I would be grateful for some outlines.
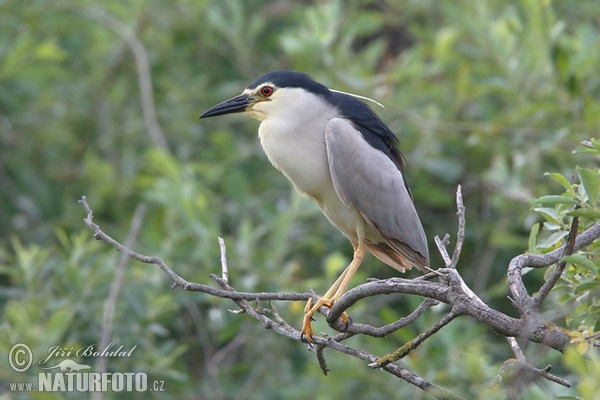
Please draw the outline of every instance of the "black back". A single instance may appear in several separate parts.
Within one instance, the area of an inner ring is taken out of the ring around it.
[[[398,140],[396,136],[383,122],[370,106],[358,99],[347,94],[335,92],[330,92],[330,102],[336,105],[345,117],[352,121],[356,129],[360,131],[366,141],[373,147],[383,152],[393,161],[401,172],[404,167],[404,160],[402,155],[398,148]]]

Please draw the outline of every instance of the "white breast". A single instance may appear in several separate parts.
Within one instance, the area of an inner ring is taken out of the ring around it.
[[[271,163],[287,177],[301,194],[307,194],[318,199],[324,195],[323,191],[331,187],[331,180],[327,158],[324,135],[325,125],[329,119],[335,117],[335,111],[318,96],[306,92],[302,90],[286,89],[284,98],[279,98],[271,104],[269,109],[265,111],[265,116],[259,128],[259,136],[261,144]],[[285,108],[276,109],[275,103],[283,104]]]
[[[259,104],[255,108],[261,115],[262,122],[259,128],[259,136],[261,144],[271,163],[289,179],[300,194],[310,196],[322,210],[326,217],[352,241],[357,244],[357,231],[366,231],[378,237],[366,223],[364,219],[355,207],[348,207],[340,200],[332,182],[325,141],[325,126],[329,120],[340,116],[338,112],[318,96],[305,91],[286,88],[281,97],[271,103]],[[279,103],[281,108],[276,107]]]

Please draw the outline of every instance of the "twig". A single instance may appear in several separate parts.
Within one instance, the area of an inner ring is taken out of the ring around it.
[[[418,295],[431,298],[450,305],[462,314],[467,315],[485,324],[499,334],[505,336],[519,336],[536,343],[542,343],[546,346],[563,352],[571,339],[568,332],[548,321],[513,318],[501,312],[490,307],[469,290],[456,269],[445,268],[437,270],[442,276],[443,282],[436,282],[391,278],[384,280],[374,280],[356,287],[345,293],[332,307],[326,319],[330,323],[335,320],[344,310],[363,298],[384,294],[401,293]]]
[[[552,367],[549,365],[542,369],[537,368],[530,364],[527,360],[518,343],[514,337],[507,337],[507,339],[516,359],[510,359],[504,362],[498,373],[497,381],[502,381],[504,376],[511,370],[524,371],[529,372],[566,387],[568,388],[572,386],[565,380],[549,373]]]
[[[226,250],[224,239],[218,236],[218,240],[220,249],[220,259],[222,270],[222,278],[227,282],[229,282],[229,277],[227,261]]]
[[[435,243],[441,256],[444,261],[445,266],[448,267],[450,266],[452,261],[446,248],[450,243],[450,236],[447,232],[442,240],[436,235],[434,238]]]
[[[519,361],[525,361],[526,359],[518,343],[514,337],[506,337],[507,340],[514,354]]]
[[[377,280],[373,279],[366,283],[355,287],[346,292],[341,298],[337,300],[329,311],[325,319],[329,323],[336,321],[344,312],[358,301],[365,298],[381,294],[403,293],[408,294],[414,294],[435,299],[447,303],[450,301],[448,295],[448,288],[441,284],[436,282],[399,278],[392,278],[384,280]]]
[[[324,350],[327,346],[320,345],[315,347],[315,351],[318,363],[324,375],[327,375],[330,370],[327,365],[326,358],[325,360],[324,354]]]
[[[382,369],[422,389],[438,399],[462,399],[462,397],[419,376],[409,371],[395,363],[391,363],[382,367]],[[325,344],[330,348],[368,362],[372,364],[377,361],[377,357],[367,352],[353,348],[344,344],[336,342],[331,338],[326,339],[318,337],[314,337],[315,345]]]
[[[465,238],[465,224],[466,226],[465,208],[463,202],[462,194],[461,185],[458,185],[456,194],[457,214],[458,220],[457,243],[455,247],[450,265],[447,266],[450,268],[456,268],[459,260]]]
[[[269,312],[273,315],[273,319],[279,324],[287,328],[290,328],[289,324],[281,317],[276,308],[269,300],[268,302],[269,308]]]
[[[565,253],[565,246],[562,247],[545,254],[522,254],[513,258],[509,264],[507,276],[514,306],[521,315],[530,314],[535,309],[534,300],[529,294],[522,280],[522,271],[525,267],[536,268],[544,268],[556,263],[562,258]],[[600,221],[596,223],[576,237],[571,252],[575,252],[584,247],[589,246],[592,242],[600,237]]]
[[[457,242],[451,259],[447,249],[447,247],[450,243],[450,237],[447,233],[442,240],[436,235],[434,238],[438,250],[444,261],[446,268],[456,268],[459,260],[465,238],[465,224],[466,226],[465,208],[463,202],[461,185],[458,185],[456,194],[457,214],[458,221]]]
[[[259,293],[237,292],[233,292],[201,284],[189,282],[172,270],[163,260],[158,257],[142,255],[134,251],[123,245],[102,231],[98,225],[93,222],[93,213],[88,204],[85,196],[82,197],[80,201],[86,211],[86,216],[84,222],[92,231],[96,240],[102,240],[131,258],[144,263],[153,264],[157,265],[162,270],[174,281],[173,288],[180,287],[186,291],[201,292],[211,295],[223,298],[251,300],[257,299],[264,300],[286,300],[291,301],[306,300],[312,295],[309,293],[270,293],[263,292]],[[213,278],[212,273],[209,277]]]
[[[372,281],[356,287],[348,291],[334,304],[327,317],[328,322],[335,321],[349,307],[360,299],[380,294],[403,293],[424,296],[449,304],[462,307],[464,313],[484,323],[500,334],[507,336],[519,336],[561,351],[571,342],[567,332],[544,320],[523,323],[487,306],[476,297],[470,298],[464,291],[464,285],[455,269],[438,270],[445,275],[445,284],[416,279],[412,280],[397,278],[393,278],[383,281]],[[290,301],[307,300],[312,293],[251,293],[226,290],[189,282],[177,274],[159,258],[142,255],[127,248],[104,233],[92,220],[93,214],[84,195],[81,200],[87,215],[84,222],[92,231],[97,239],[105,241],[112,246],[132,258],[145,263],[157,264],[175,283],[172,287],[180,287],[188,291],[196,291],[223,298],[235,300],[285,300]],[[600,221],[585,232],[579,235],[575,242],[574,251],[600,237]],[[542,256],[524,255],[526,261],[532,260],[541,264],[548,257],[560,257],[559,250]],[[220,280],[218,276],[210,274],[211,279]]]
[[[450,323],[452,320],[461,315],[454,307],[453,309],[429,329],[419,335],[414,339],[399,348],[393,352],[377,359],[375,363],[369,364],[369,367],[374,368],[381,368],[389,364],[397,361],[401,359],[421,344],[430,337],[439,331],[443,327]]]
[[[390,324],[380,327],[376,327],[366,324],[353,323],[347,328],[345,332],[339,334],[333,337],[334,340],[339,342],[358,334],[362,334],[374,337],[384,337],[402,328],[411,324],[415,321],[428,309],[438,304],[438,301],[427,297],[415,310],[408,315]]]
[[[537,294],[533,296],[533,303],[536,308],[538,308],[548,295],[564,271],[567,264],[564,260],[558,263],[555,269],[541,287]],[[567,240],[563,250],[562,258],[573,253],[573,249],[577,235],[579,224],[579,219],[576,215],[573,219]]]
[[[220,297],[231,299],[246,313],[259,321],[266,329],[270,329],[279,334],[297,341],[301,342],[301,333],[288,324],[274,311],[275,321],[271,320],[262,309],[257,310],[247,302],[254,300],[287,300],[291,301],[308,299],[312,293],[250,293],[238,292],[229,284],[227,280],[214,274],[208,275],[218,283],[221,289],[217,289],[209,286],[189,282],[176,273],[159,258],[142,255],[121,244],[103,232],[98,225],[93,222],[93,213],[87,202],[86,196],[82,196],[80,201],[86,212],[85,224],[91,229],[96,239],[105,241],[113,247],[129,257],[139,261],[158,265],[174,282],[174,287],[179,287],[189,291],[198,291]],[[448,390],[433,383],[393,363],[383,367],[384,370],[403,380],[424,390],[439,399],[462,399],[461,397]],[[328,347],[348,355],[373,363],[378,358],[374,355],[342,344],[331,339],[313,336],[314,346]],[[427,284],[432,282],[419,282]]]
[[[250,315],[259,321],[267,329],[273,329],[279,333],[288,336],[293,329],[289,328],[287,329],[282,326],[277,324],[269,318],[262,312],[256,309],[249,304],[247,300],[243,299],[231,299],[246,313]],[[235,289],[230,286],[228,282],[214,274],[209,275],[225,290],[234,293],[236,293]]]
[[[435,397],[439,399],[461,399],[461,397],[446,389],[436,385],[429,381],[394,364],[390,364],[381,367],[386,371],[420,388],[429,392]],[[283,326],[274,322],[263,314],[256,311],[244,300],[234,300],[244,311],[258,320],[268,329],[272,329],[279,334],[301,341],[301,333],[287,325]],[[378,359],[373,355],[368,353],[342,344],[335,341],[331,338],[322,338],[314,335],[313,340],[313,344],[317,349],[320,347],[329,347],[341,352],[372,363]],[[213,274],[212,277],[226,290],[234,291],[235,290],[222,279]],[[319,362],[322,369],[327,369],[326,363],[322,364]],[[326,361],[321,353],[322,361]]]
[[[331,324],[336,321],[345,310],[361,299],[380,294],[403,293],[427,297],[416,311],[392,324],[379,328],[358,324],[346,333],[330,338],[314,337],[314,346],[324,346],[369,362],[439,398],[460,398],[453,393],[441,388],[396,364],[391,358],[380,359],[373,355],[343,344],[333,339],[342,340],[358,333],[368,332],[376,334],[394,331],[399,325],[411,323],[427,309],[438,302],[446,303],[452,306],[452,310],[432,327],[396,352],[402,357],[459,315],[468,315],[482,322],[504,336],[518,336],[562,351],[570,341],[569,333],[538,317],[515,319],[489,307],[471,291],[455,268],[443,268],[436,271],[439,283],[423,279],[412,279],[392,278],[385,280],[372,280],[349,291],[336,301],[325,319]],[[238,292],[230,286],[224,243],[221,247],[221,277],[214,274],[209,275],[221,288],[189,282],[177,274],[159,258],[142,255],[121,244],[103,232],[93,221],[93,214],[84,195],[80,200],[86,212],[85,224],[92,230],[95,238],[106,242],[125,255],[139,261],[158,265],[174,282],[173,287],[179,287],[189,291],[198,291],[219,297],[232,299],[241,310],[259,321],[264,327],[284,336],[300,342],[301,333],[286,323],[271,305],[268,310],[259,305],[261,300],[283,300],[290,301],[305,300],[313,296],[313,292],[301,293],[252,293]],[[544,255],[525,254],[514,258],[509,266],[509,282],[518,309],[532,299],[526,291],[520,278],[523,266],[530,266],[535,268],[546,267],[558,261],[568,248],[564,247]],[[600,236],[600,221],[572,240],[571,251],[575,251],[591,243]],[[529,365],[528,370],[552,381],[564,384],[563,380],[548,373],[550,366],[539,370]],[[253,307],[248,301],[257,301],[258,307]],[[270,311],[275,320],[266,316]]]

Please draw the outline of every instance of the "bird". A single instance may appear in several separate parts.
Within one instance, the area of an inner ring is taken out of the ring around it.
[[[368,252],[401,273],[414,268],[425,273],[429,271],[429,256],[426,236],[414,205],[412,195],[403,173],[405,165],[404,158],[398,147],[398,138],[366,102],[369,98],[329,88],[304,73],[290,70],[276,70],[264,74],[250,83],[242,93],[211,107],[201,114],[200,118],[239,113],[260,121],[258,132],[259,141],[271,164],[285,176],[300,194],[313,200],[327,218],[352,244],[354,251],[352,260],[322,297],[315,301],[310,297],[305,307],[300,338],[310,343],[314,340],[311,324],[314,315],[322,306],[331,307],[345,292],[352,278]],[[350,322],[345,312],[342,317],[347,329]]]

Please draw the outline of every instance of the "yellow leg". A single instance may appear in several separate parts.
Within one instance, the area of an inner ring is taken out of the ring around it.
[[[365,256],[366,252],[362,239],[359,239],[358,245],[354,248],[354,255],[351,262],[324,295],[313,305],[313,299],[309,299],[305,307],[302,329],[302,335],[307,341],[312,342],[313,330],[312,332],[311,323],[312,317],[322,305],[331,308],[336,300],[340,298],[346,290],[352,278],[361,264]]]

